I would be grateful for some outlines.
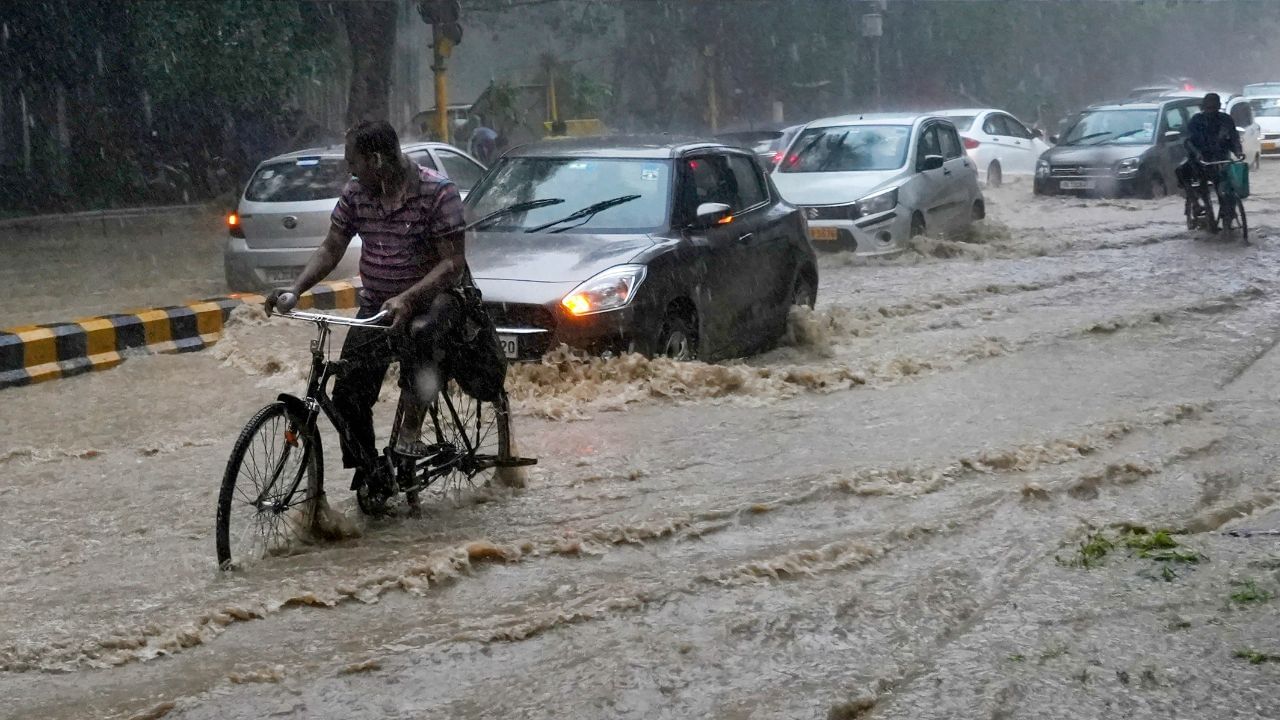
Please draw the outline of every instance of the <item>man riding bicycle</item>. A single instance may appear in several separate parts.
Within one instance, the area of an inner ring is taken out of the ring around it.
[[[1217,93],[1207,93],[1201,102],[1200,107],[1201,111],[1190,119],[1184,144],[1188,154],[1187,160],[1177,168],[1177,175],[1180,186],[1184,189],[1188,204],[1195,203],[1193,183],[1198,180],[1200,197],[1203,208],[1210,209],[1207,185],[1212,181],[1218,189],[1220,207],[1224,206],[1221,202],[1223,185],[1220,181],[1222,165],[1206,165],[1206,163],[1220,163],[1244,155],[1235,121],[1226,113],[1221,111],[1221,99]],[[1218,221],[1210,210],[1208,214],[1211,231],[1218,231]]]
[[[300,296],[335,269],[355,234],[361,235],[359,319],[387,311],[393,328],[410,330],[410,342],[401,342],[395,334],[364,328],[352,328],[345,341],[340,356],[349,369],[334,382],[333,402],[349,425],[355,448],[342,439],[343,467],[357,468],[352,487],[359,487],[369,469],[360,460],[377,456],[372,411],[391,361],[400,357],[400,390],[408,402],[400,437],[414,439],[396,449],[410,456],[426,452],[418,439],[427,407],[441,387],[440,366],[463,312],[455,290],[470,279],[466,271],[463,205],[456,185],[436,171],[419,166],[401,153],[397,134],[387,121],[362,122],[347,132],[345,158],[353,177],[345,186],[333,212],[328,235],[290,288],[272,292],[267,301],[268,311],[290,312]]]

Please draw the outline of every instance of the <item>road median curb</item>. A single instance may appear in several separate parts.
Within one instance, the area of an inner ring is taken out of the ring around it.
[[[229,296],[177,305],[81,319],[71,322],[20,326],[0,330],[0,388],[22,386],[114,367],[130,356],[190,352],[205,349],[217,341],[232,310],[242,305],[262,304],[264,296],[255,294],[234,294]],[[348,309],[356,307],[358,286],[350,282],[324,282],[300,297],[299,307],[305,309]]]

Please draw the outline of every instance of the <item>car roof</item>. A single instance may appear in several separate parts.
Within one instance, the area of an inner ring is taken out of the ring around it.
[[[975,116],[983,113],[998,112],[1006,114],[1013,114],[1006,111],[993,108],[949,108],[935,111],[929,114],[945,117],[968,116]]]
[[[932,113],[922,113],[885,112],[881,113],[873,113],[853,114],[823,118],[810,122],[806,127],[815,128],[849,125],[912,125],[924,119],[938,116]]]
[[[714,136],[719,137],[735,135],[742,135],[754,133],[784,133],[791,130],[803,127],[803,123],[789,122],[768,122],[766,123],[757,123],[753,125],[735,125],[719,130]]]
[[[1123,100],[1115,102],[1100,103],[1088,106],[1084,111],[1117,110],[1122,109],[1157,110],[1169,103],[1194,99],[1194,96],[1188,97],[1161,96],[1156,98],[1150,98]]]
[[[345,145],[335,144],[326,146],[311,147],[274,156],[263,162],[270,162],[294,159],[305,157],[336,158],[343,158],[345,153]],[[414,142],[401,144],[401,152],[409,152],[429,148],[438,148],[456,151],[460,149],[447,143],[429,142]]]
[[[550,138],[517,147],[507,152],[505,157],[580,157],[646,159],[671,159],[691,151],[709,149],[739,150],[715,141],[693,137],[684,137],[665,134],[647,135],[623,135],[613,136]]]

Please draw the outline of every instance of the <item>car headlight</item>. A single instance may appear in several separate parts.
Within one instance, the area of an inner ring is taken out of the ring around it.
[[[637,289],[646,276],[647,267],[643,265],[628,264],[610,268],[583,282],[561,300],[561,304],[571,315],[579,316],[618,309],[627,305],[634,297]]]
[[[890,211],[898,205],[897,187],[886,191],[882,192],[860,199],[856,204],[859,216],[864,217]]]
[[[1135,157],[1122,160],[1116,165],[1116,174],[1121,177],[1127,177],[1135,174],[1139,171],[1140,158]]]
[[[1050,163],[1045,160],[1038,160],[1035,173],[1037,178],[1044,178],[1050,176]]]

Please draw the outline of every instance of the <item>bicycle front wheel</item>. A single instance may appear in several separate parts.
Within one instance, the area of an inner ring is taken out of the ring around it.
[[[274,403],[265,407],[252,417],[236,440],[226,467],[217,506],[216,547],[219,567],[225,570],[245,567],[267,556],[287,550],[291,541],[302,537],[314,527],[318,505],[315,501],[323,494],[322,483],[323,463],[319,433],[290,416],[284,403]]]

